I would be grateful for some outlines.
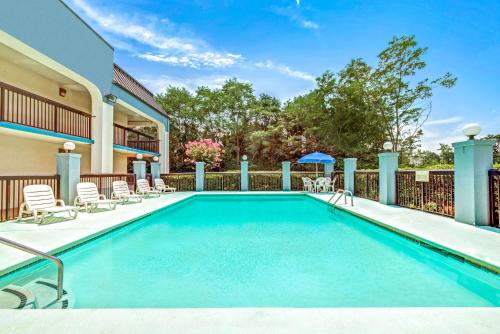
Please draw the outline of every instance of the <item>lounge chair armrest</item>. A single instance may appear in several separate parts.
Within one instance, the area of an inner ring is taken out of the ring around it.
[[[60,199],[57,199],[56,202],[56,207],[58,204],[63,207],[66,206],[64,200]]]

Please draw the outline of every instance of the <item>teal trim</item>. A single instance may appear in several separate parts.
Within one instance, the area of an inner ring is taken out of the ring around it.
[[[0,122],[0,127],[21,131],[26,132],[54,137],[78,142],[90,144],[94,144],[94,141],[90,139],[69,135],[55,132],[51,131],[27,126],[13,123],[5,122]]]
[[[112,94],[116,96],[119,99],[129,104],[138,109],[142,112],[162,123],[165,127],[165,129],[169,129],[169,119],[158,111],[153,108],[125,90],[117,84],[112,84]]]
[[[151,155],[156,156],[160,156],[160,154],[158,153],[148,151],[132,148],[114,144],[113,146],[114,148],[123,150],[128,151],[134,153],[138,153]]]

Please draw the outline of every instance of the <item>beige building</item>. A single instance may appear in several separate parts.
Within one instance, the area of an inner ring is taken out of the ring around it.
[[[0,13],[0,152],[3,160],[0,164],[0,175],[37,175],[54,174],[56,170],[56,153],[60,151],[64,142],[70,141],[76,144],[75,152],[81,154],[81,173],[128,173],[128,161],[140,153],[147,159],[158,155],[163,174],[168,172],[169,117],[154,98],[152,93],[131,76],[113,62],[114,49],[61,1],[51,0],[40,4],[9,1],[8,6],[14,7],[11,12],[24,12],[23,20],[32,28],[31,32],[10,17]],[[55,17],[43,17],[37,15],[38,6]],[[62,30],[53,21],[64,22],[66,28]],[[145,134],[144,127],[149,128]]]

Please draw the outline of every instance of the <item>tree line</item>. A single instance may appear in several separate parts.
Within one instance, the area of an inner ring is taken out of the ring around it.
[[[284,102],[268,94],[256,94],[251,84],[233,79],[228,80],[219,88],[199,87],[194,93],[186,89],[172,86],[156,96],[157,100],[171,117],[170,138],[172,171],[183,171],[193,169],[192,165],[186,162],[186,146],[187,142],[209,138],[220,143],[224,149],[221,169],[237,169],[243,155],[247,155],[251,168],[258,169],[278,169],[282,160],[294,161],[304,154],[317,150],[331,154],[337,158],[359,157],[361,167],[372,168],[377,165],[377,155],[385,141],[392,141],[394,151],[401,151],[402,163],[410,163],[412,155],[419,147],[419,141],[423,133],[422,127],[432,110],[432,96],[436,87],[450,88],[456,83],[456,77],[448,73],[436,78],[426,78],[422,72],[426,65],[423,59],[428,48],[419,46],[413,35],[393,38],[379,55],[377,64],[373,67],[361,58],[352,59],[344,68],[337,72],[327,71],[316,79],[316,87],[307,93]]]

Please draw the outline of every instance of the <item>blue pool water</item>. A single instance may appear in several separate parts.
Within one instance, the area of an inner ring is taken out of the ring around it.
[[[447,306],[500,306],[500,281],[498,276],[428,249],[395,234],[343,212],[329,210],[325,204],[306,196],[254,195],[211,195],[194,197],[60,255],[65,264],[65,288],[73,292],[76,308],[207,307],[372,307]],[[38,274],[53,276],[53,267],[39,265]],[[12,276],[27,274],[22,271]]]

